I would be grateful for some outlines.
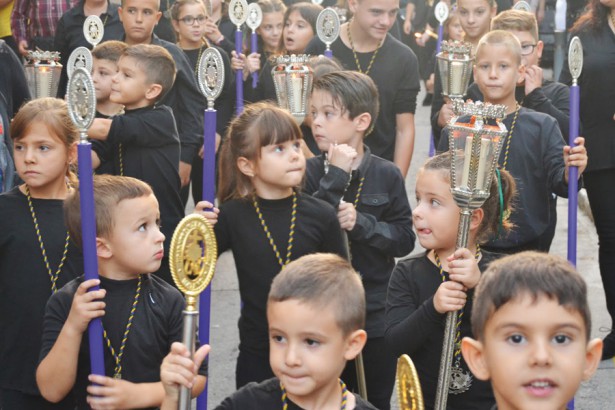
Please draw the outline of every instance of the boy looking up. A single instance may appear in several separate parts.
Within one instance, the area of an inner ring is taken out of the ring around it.
[[[407,255],[414,247],[415,235],[412,229],[412,213],[408,201],[403,178],[398,168],[391,162],[372,155],[370,148],[363,144],[365,135],[374,125],[378,112],[378,92],[372,79],[365,74],[349,71],[341,71],[323,75],[314,82],[311,100],[312,131],[322,155],[309,159],[307,165],[305,191],[337,208],[340,225],[347,232],[353,267],[361,274],[367,298],[367,317],[366,330],[369,336],[363,354],[369,403],[382,410],[388,409],[395,379],[396,359],[384,345],[386,292],[390,276],[395,264],[394,258]],[[343,376],[351,391],[357,391],[358,387],[354,362],[349,362]]]
[[[108,119],[96,118],[89,132],[90,138],[104,140],[109,143],[114,159],[114,175],[129,176],[145,181],[151,186],[156,197],[160,199],[162,229],[168,244],[175,228],[184,215],[184,209],[179,195],[180,185],[178,166],[180,158],[180,144],[172,110],[168,106],[156,104],[172,86],[175,75],[175,67],[171,55],[163,48],[159,46],[139,44],[127,48],[118,62],[118,72],[113,79],[110,101],[125,106],[125,114]],[[158,274],[168,282],[172,283],[169,266],[165,259]]]
[[[151,408],[160,406],[165,395],[159,374],[160,365],[173,343],[182,339],[182,311],[185,304],[182,294],[162,280],[150,274],[159,268],[163,257],[164,236],[159,230],[160,214],[156,198],[148,184],[133,178],[112,176],[94,176],[94,195],[96,211],[97,253],[100,279],[84,281],[83,276],[73,280],[52,296],[46,308],[43,330],[41,361],[37,370],[37,382],[43,396],[49,401],[58,402],[73,389],[79,408],[88,408],[86,402],[94,408]],[[85,335],[90,320],[101,316],[105,335],[105,369],[109,377],[90,375],[89,344]],[[75,190],[65,203],[65,218],[71,237],[76,243],[81,244],[81,221],[79,191]],[[204,387],[206,370],[202,368],[193,392],[200,392]],[[90,287],[100,284],[101,290],[86,292]],[[96,384],[88,387],[88,381]]]
[[[552,192],[562,197],[568,197],[568,170],[570,166],[577,166],[581,175],[587,164],[587,156],[583,138],[579,137],[575,140],[576,148],[566,146],[556,120],[551,116],[519,106],[515,97],[516,84],[524,76],[525,68],[522,63],[521,45],[517,37],[507,31],[495,30],[485,35],[478,44],[474,69],[474,79],[484,97],[484,102],[506,105],[506,117],[503,122],[509,132],[505,137],[498,164],[511,173],[515,180],[519,195],[511,216],[511,221],[515,227],[508,235],[493,238],[482,248],[499,253],[515,253],[525,250],[538,250],[547,251],[553,237],[553,231],[549,229],[551,208],[550,204]],[[444,129],[438,148],[444,151],[448,149],[448,130]]]
[[[602,339],[590,339],[591,327],[590,313],[587,301],[587,288],[583,279],[566,260],[555,256],[534,252],[524,252],[516,255],[506,257],[492,263],[482,276],[475,292],[472,313],[472,326],[475,339],[465,337],[462,341],[462,352],[465,360],[476,377],[482,380],[491,380],[499,410],[525,409],[564,410],[583,380],[588,380],[594,373],[600,361],[602,346]]]
[[[160,102],[172,108],[177,121],[177,126],[181,143],[181,158],[179,166],[179,172],[182,187],[188,185],[190,178],[191,164],[203,141],[203,112],[206,107],[205,100],[198,90],[194,72],[182,50],[174,44],[158,38],[153,32],[161,17],[160,6],[160,0],[122,0],[119,15],[125,31],[125,42],[130,45],[143,44],[149,44],[162,46],[170,53],[176,66],[177,73],[175,82]]]

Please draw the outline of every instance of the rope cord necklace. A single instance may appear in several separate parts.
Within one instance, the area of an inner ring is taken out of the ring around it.
[[[261,225],[279,263],[282,268],[290,262],[291,258],[295,230],[297,209],[297,193],[293,191],[292,205],[290,227],[287,247],[286,260],[283,260],[270,232],[260,209],[256,196],[253,197],[253,205],[254,207]]]

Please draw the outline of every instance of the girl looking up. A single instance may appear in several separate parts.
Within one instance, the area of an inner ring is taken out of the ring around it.
[[[76,148],[78,132],[69,117],[66,104],[63,100],[52,98],[41,98],[29,102],[20,109],[10,126],[10,134],[13,140],[15,165],[18,175],[24,183],[0,196],[0,290],[0,384],[0,409],[56,409],[74,407],[69,398],[55,405],[43,399],[36,385],[35,374],[41,348],[41,335],[45,306],[50,296],[84,270],[81,253],[71,242],[65,227],[62,208],[63,202],[76,179],[69,167],[76,161]]]
[[[423,391],[426,409],[433,409],[443,342],[446,313],[459,310],[456,345],[453,362],[450,392],[447,405],[447,409],[491,409],[495,403],[493,392],[488,382],[484,382],[473,378],[461,356],[458,344],[462,337],[471,335],[470,314],[474,289],[480,278],[480,274],[497,255],[480,249],[479,243],[489,238],[492,233],[511,228],[506,218],[515,189],[514,179],[503,169],[493,178],[489,197],[482,207],[472,212],[467,249],[455,249],[460,215],[460,210],[451,194],[450,175],[451,156],[448,152],[429,159],[419,172],[416,184],[416,205],[413,210],[413,222],[420,244],[426,249],[425,253],[400,261],[392,272],[387,295],[385,340],[395,355],[408,354],[416,366]]]
[[[272,280],[287,263],[304,255],[319,252],[336,253],[345,257],[347,254],[335,209],[325,202],[299,192],[297,188],[302,182],[305,171],[305,158],[301,149],[301,133],[293,117],[286,111],[268,103],[255,103],[246,107],[243,113],[232,122],[221,150],[218,198],[222,206],[209,211],[213,205],[207,201],[198,202],[196,210],[214,223],[219,253],[230,249],[234,256],[243,306],[239,322],[240,345],[236,369],[236,388],[253,381],[259,382],[274,377],[269,362],[269,341],[266,314],[267,297]]]

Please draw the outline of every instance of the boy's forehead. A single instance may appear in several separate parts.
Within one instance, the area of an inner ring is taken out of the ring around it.
[[[130,8],[151,9],[156,10],[156,11],[160,9],[160,0],[122,0],[122,7],[125,8],[132,7]]]
[[[509,60],[516,63],[517,59],[510,47],[502,43],[496,44],[483,43],[485,44],[481,44],[477,51],[476,58],[477,63],[479,60],[486,61],[494,61]]]

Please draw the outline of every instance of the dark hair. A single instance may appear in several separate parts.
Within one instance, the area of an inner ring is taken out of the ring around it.
[[[586,10],[576,21],[570,30],[573,34],[583,30],[583,29],[588,28],[595,32],[599,31],[603,27],[608,25],[608,21],[611,10],[608,6],[604,5],[598,0],[589,0],[586,6]]]
[[[518,254],[507,256],[491,263],[489,267],[482,275],[474,294],[471,322],[474,337],[483,341],[486,323],[502,306],[526,295],[530,295],[534,303],[539,297],[544,296],[556,301],[567,309],[573,311],[578,311],[581,315],[586,328],[586,336],[588,340],[591,332],[591,317],[587,299],[587,286],[580,274],[572,267],[570,263],[561,257],[532,251],[527,251]]]
[[[324,75],[333,72],[339,71],[343,71],[343,68],[339,60],[334,57],[333,58],[329,58],[322,55],[310,57],[308,64],[312,69],[313,78],[314,80],[318,79]]]
[[[93,177],[93,185],[97,236],[108,238],[111,234],[114,227],[113,213],[116,206],[123,200],[143,197],[153,195],[151,187],[146,183],[140,180],[130,177],[106,175],[97,175]],[[68,229],[70,236],[77,246],[81,248],[82,244],[81,225],[80,198],[80,194],[78,189],[73,189],[64,202],[64,219]]]
[[[513,209],[512,203],[516,194],[516,184],[514,179],[510,173],[503,169],[499,169],[500,178],[494,175],[491,182],[490,191],[490,195],[481,208],[484,214],[483,219],[479,227],[476,239],[478,243],[482,243],[486,242],[490,239],[501,229],[504,232],[508,232],[513,226],[508,217]],[[440,171],[445,180],[450,183],[450,172],[452,157],[450,151],[429,158],[423,166],[421,170]],[[502,198],[499,194],[499,184],[501,180]],[[503,205],[502,209],[500,208],[500,198]],[[501,228],[500,228],[500,216],[501,218]]]
[[[124,52],[128,47],[128,45],[121,41],[114,40],[110,40],[102,43],[96,46],[92,51],[92,56],[97,59],[102,59],[111,61],[116,63]]]
[[[160,85],[162,89],[160,94],[156,100],[162,99],[165,94],[172,88],[176,74],[176,67],[173,58],[169,52],[161,46],[146,44],[139,44],[128,47],[121,56],[124,57],[130,57],[136,61],[136,66],[143,70],[149,84],[156,84]]]
[[[241,156],[252,161],[259,161],[261,147],[273,144],[278,144],[288,141],[302,139],[302,133],[296,122],[289,112],[278,107],[268,102],[259,102],[246,106],[243,112],[231,122],[220,152],[220,173],[218,195],[218,199],[222,202],[232,199],[249,197],[254,193],[254,189],[248,176],[244,175],[237,167],[237,161]]]
[[[316,26],[317,19],[319,14],[324,8],[320,5],[309,2],[303,1],[295,3],[288,7],[284,15],[284,28],[286,25],[286,23],[291,13],[298,12],[303,19],[310,24],[314,35],[317,33]],[[283,35],[280,39],[283,43]]]
[[[159,11],[160,9],[160,0],[157,0],[157,6],[156,11]],[[120,4],[122,8],[123,7],[125,6],[125,0],[121,0]]]
[[[35,122],[39,122],[44,123],[50,133],[64,143],[67,149],[78,141],[79,131],[72,121],[69,115],[67,103],[63,100],[57,98],[47,97],[32,100],[22,106],[10,124],[10,136],[12,140],[17,142],[26,135],[31,125]],[[71,185],[77,185],[77,178],[69,165],[67,172],[67,176]]]
[[[326,92],[330,94],[334,103],[340,107],[343,114],[346,110],[351,120],[364,113],[369,113],[371,117],[371,122],[368,130],[371,130],[377,118],[379,111],[379,99],[377,87],[370,77],[362,73],[351,71],[338,71],[323,75],[315,80],[313,84],[313,90],[318,90]]]
[[[286,265],[278,275],[273,280],[267,303],[295,300],[322,309],[328,308],[334,314],[337,324],[345,336],[356,330],[364,328],[366,311],[365,293],[360,277],[348,261],[337,255],[331,254],[317,253],[304,256]]]

